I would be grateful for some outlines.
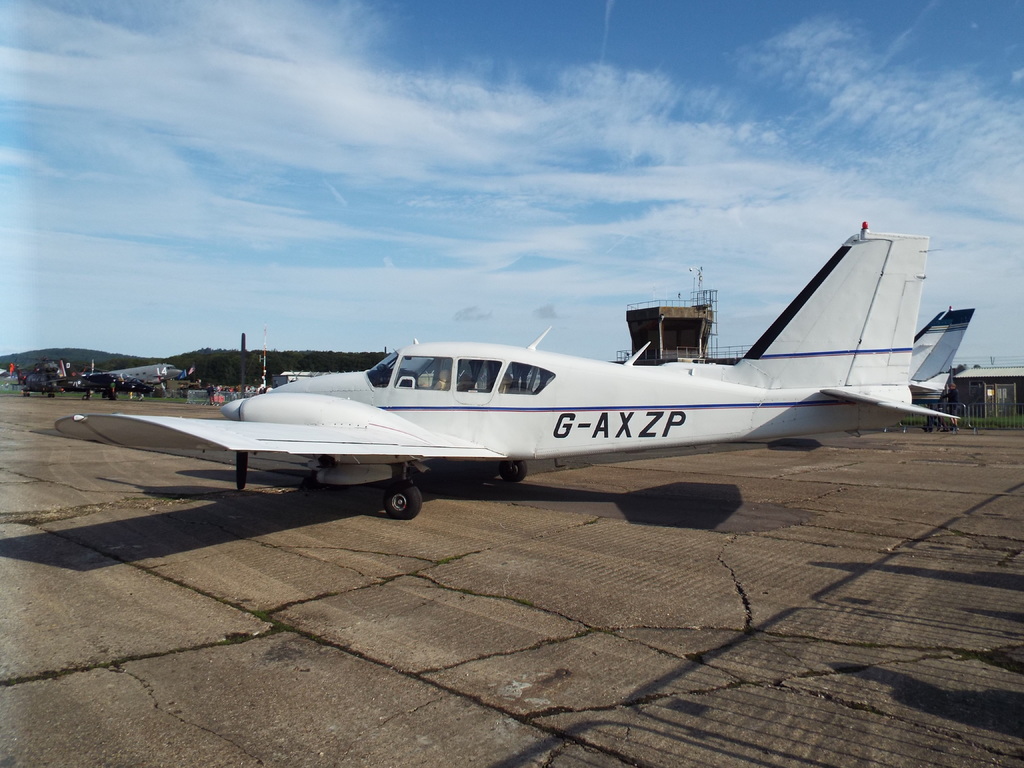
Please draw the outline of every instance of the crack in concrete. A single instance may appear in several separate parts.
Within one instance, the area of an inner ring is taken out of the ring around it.
[[[183,725],[194,728],[210,735],[229,745],[242,754],[254,760],[260,765],[264,765],[264,761],[235,741],[212,729],[182,717],[178,712],[164,708],[157,699],[154,686],[148,681],[128,670],[116,666],[112,671],[123,674],[136,681],[151,700],[153,709],[175,719]]]
[[[569,641],[581,638],[601,631],[584,625],[584,629],[573,635],[561,638],[544,638],[529,646],[507,651],[498,651],[482,654],[473,658],[455,662],[442,666],[423,669],[416,673],[418,677],[453,670],[465,665],[501,658],[513,657],[522,653],[528,653],[546,647],[559,645]]]
[[[724,542],[716,558],[718,562],[728,571],[733,582],[734,589],[739,597],[744,610],[744,622],[742,631],[746,634],[751,632],[752,622],[752,608],[748,597],[735,571],[724,559],[725,551],[726,547],[737,539],[736,535],[729,535]]]

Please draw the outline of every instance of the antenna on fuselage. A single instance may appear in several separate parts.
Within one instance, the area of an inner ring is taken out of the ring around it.
[[[626,366],[633,366],[636,360],[640,358],[643,353],[647,350],[651,343],[652,342],[648,341],[623,364]]]
[[[544,338],[552,329],[552,326],[549,326],[538,338],[529,345],[528,345],[527,349],[536,350],[538,345]]]

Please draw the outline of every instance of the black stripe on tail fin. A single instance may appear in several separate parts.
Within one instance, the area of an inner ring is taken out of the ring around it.
[[[845,245],[840,248],[803,289],[787,308],[771,325],[745,355],[744,359],[755,360],[760,359],[775,340],[815,292],[841,262],[850,249],[850,245]]]

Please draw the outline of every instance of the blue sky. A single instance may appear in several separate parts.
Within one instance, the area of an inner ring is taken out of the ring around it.
[[[1024,2],[676,2],[648,0],[299,2],[7,2],[0,9],[0,259],[8,319],[0,331],[0,354],[57,345],[151,356],[236,345],[241,331],[278,349],[374,350],[420,340],[480,340],[526,345],[551,325],[543,348],[609,360],[629,344],[624,315],[626,304],[689,294],[696,266],[719,295],[719,345],[750,344],[863,219],[875,230],[931,235],[933,248],[919,325],[949,305],[978,308],[960,357],[1024,356],[1024,259]]]

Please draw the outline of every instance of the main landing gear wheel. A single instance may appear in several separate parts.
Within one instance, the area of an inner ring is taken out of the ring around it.
[[[420,490],[409,480],[403,480],[389,485],[384,494],[383,503],[386,514],[393,519],[409,520],[415,518],[421,510],[422,504],[422,496]]]
[[[527,466],[525,461],[520,460],[518,461],[502,461],[499,465],[499,474],[502,479],[508,482],[520,482],[527,476]]]

